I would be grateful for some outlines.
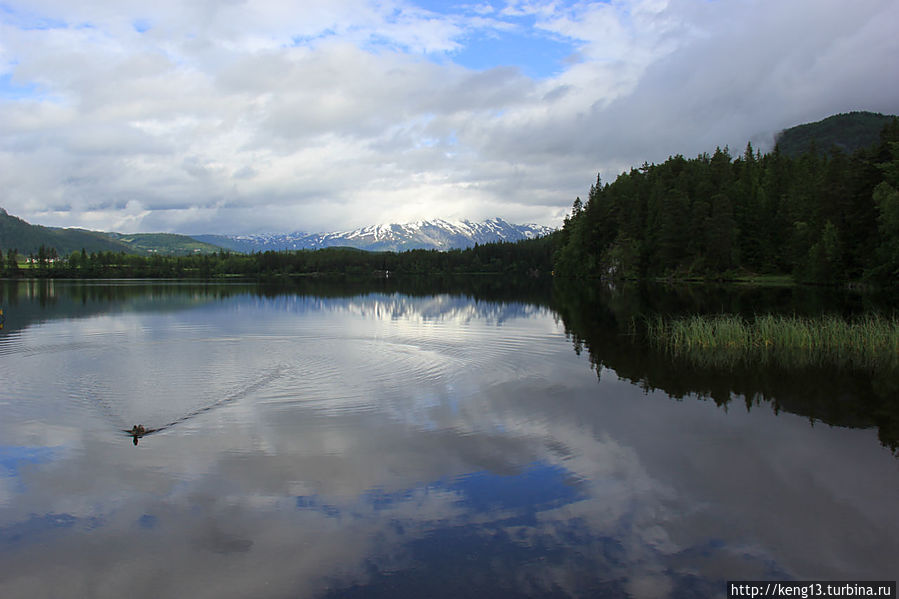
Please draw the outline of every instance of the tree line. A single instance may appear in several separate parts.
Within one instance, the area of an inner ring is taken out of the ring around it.
[[[8,277],[22,276],[64,278],[208,278],[232,276],[263,277],[320,274],[358,275],[385,274],[497,274],[530,275],[548,274],[551,270],[554,252],[553,237],[542,237],[537,239],[476,245],[471,248],[445,251],[431,250],[413,250],[401,252],[372,252],[350,248],[335,248],[243,254],[224,251],[186,256],[138,255],[109,251],[89,252],[74,252],[63,258],[42,246],[37,256],[28,256],[21,267],[22,258],[16,250],[9,250],[5,260],[0,257],[0,273]]]
[[[688,278],[692,276],[728,279],[747,271],[762,274],[790,274],[799,282],[834,284],[860,280],[893,285],[899,278],[899,120],[894,119],[883,128],[878,144],[847,155],[835,147],[825,153],[813,146],[794,159],[776,148],[763,156],[748,143],[742,155],[734,158],[727,148],[689,159],[677,154],[661,164],[645,165],[621,174],[613,183],[603,183],[598,175],[584,203],[578,197],[560,232],[555,260],[555,274],[572,277],[643,278],[661,277]]]

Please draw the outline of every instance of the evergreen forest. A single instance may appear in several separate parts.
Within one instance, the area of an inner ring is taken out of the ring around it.
[[[434,250],[412,250],[401,252],[372,252],[351,248],[332,248],[245,254],[223,250],[209,254],[198,253],[185,256],[141,255],[109,251],[89,252],[83,250],[60,258],[54,250],[41,246],[37,254],[28,256],[24,262],[16,250],[8,250],[4,257],[0,251],[0,272],[9,277],[24,276],[43,278],[183,278],[246,277],[284,277],[314,275],[386,276],[403,274],[410,275],[441,274],[503,274],[523,276],[536,276],[549,273],[552,268],[555,235],[529,240],[477,245],[473,248],[444,251]]]
[[[895,117],[883,128],[878,143],[848,155],[835,146],[823,151],[813,145],[794,158],[776,148],[763,156],[748,143],[743,154],[733,157],[727,147],[689,159],[675,155],[661,164],[645,165],[620,175],[611,183],[603,183],[598,175],[584,203],[579,197],[558,236],[554,266],[556,275],[567,277],[648,278],[706,278],[728,280],[749,273],[792,276],[798,283],[837,284],[858,281],[891,285],[899,279],[899,121]]]

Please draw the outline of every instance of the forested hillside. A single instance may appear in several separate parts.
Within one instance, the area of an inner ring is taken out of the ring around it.
[[[779,133],[775,140],[782,153],[795,158],[813,147],[825,153],[830,153],[834,146],[845,153],[852,153],[860,149],[867,148],[877,143],[883,127],[889,124],[893,117],[877,113],[860,111],[834,115],[817,122],[804,124],[789,128]]]
[[[15,250],[18,255],[26,257],[33,255],[36,257],[42,252],[49,256],[65,256],[84,250],[89,253],[104,252],[123,252],[137,254],[183,255],[200,252],[208,253],[218,251],[219,247],[196,240],[188,236],[164,233],[127,235],[68,228],[54,228],[31,224],[17,217],[8,214],[4,209],[0,207],[0,250]]]
[[[188,236],[168,233],[139,233],[135,234],[105,233],[104,234],[128,247],[131,253],[142,254],[185,255],[196,253],[211,253],[223,249],[218,246],[198,240]]]
[[[4,209],[0,207],[0,249],[10,250],[15,249],[22,255],[37,254],[42,245],[47,249],[55,249],[59,255],[65,255],[83,248],[90,252],[105,251],[127,251],[128,247],[102,233],[78,229],[58,229],[34,225],[7,213]]]
[[[831,155],[811,150],[792,159],[778,148],[763,156],[748,145],[742,155],[733,157],[726,148],[688,160],[679,154],[658,165],[647,165],[622,174],[612,183],[603,183],[598,176],[584,203],[578,198],[561,232],[555,262],[556,273],[563,276],[649,277],[694,275],[727,278],[742,270],[758,273],[791,274],[799,281],[832,284],[861,279],[892,285],[899,276],[899,120],[894,118],[882,131],[877,144],[848,155],[836,148]]]

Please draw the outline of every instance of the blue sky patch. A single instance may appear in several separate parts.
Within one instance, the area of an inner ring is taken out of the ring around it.
[[[151,24],[149,20],[145,19],[138,19],[134,21],[133,20],[132,25],[135,31],[139,33],[143,33],[151,29]]]
[[[487,512],[498,509],[531,512],[540,511],[574,502],[582,498],[582,494],[576,485],[572,483],[570,473],[560,466],[536,462],[517,475],[499,475],[486,472],[473,473],[446,483],[445,488],[461,493],[464,497],[466,506],[479,512]]]
[[[575,46],[571,43],[539,34],[532,34],[513,31],[505,32],[485,31],[476,33],[471,37],[461,42],[464,47],[451,55],[453,62],[471,69],[484,70],[499,66],[516,66],[526,75],[532,78],[544,78],[554,76],[565,69],[564,60],[576,51]]]
[[[516,474],[504,475],[481,471],[450,479],[439,480],[426,486],[427,492],[448,491],[457,494],[459,503],[468,511],[485,514],[497,511],[510,512],[516,516],[531,520],[536,513],[578,501],[585,496],[568,470],[556,465],[537,462]],[[378,511],[388,509],[408,501],[416,495],[416,488],[388,492],[378,488],[362,493],[360,503]],[[343,510],[323,502],[316,496],[296,496],[296,508],[319,511],[330,517],[338,517]]]
[[[505,15],[500,12],[505,8],[506,2],[458,2],[448,3],[437,0],[418,0],[415,5],[436,14],[460,18],[464,20],[482,18],[492,21],[496,27],[484,26],[482,21],[471,21],[479,24],[468,29],[465,35],[455,40],[462,48],[448,55],[456,64],[475,70],[483,70],[503,66],[517,67],[527,76],[538,79],[554,76],[565,69],[565,59],[577,51],[576,42],[536,28],[537,18],[531,14]]]
[[[503,475],[482,471],[450,479],[437,481],[427,486],[429,490],[449,491],[459,494],[460,502],[468,509],[481,514],[498,510],[511,511],[521,514],[531,514],[577,501],[583,497],[582,492],[572,480],[571,474],[561,466],[537,462],[514,475]],[[385,509],[408,500],[415,494],[413,489],[391,492],[375,489],[363,494],[363,501],[377,509]]]
[[[0,3],[0,20],[8,24],[23,30],[40,30],[59,29],[67,27],[67,23],[60,19],[56,19],[28,13],[16,10],[6,4]]]
[[[31,514],[27,520],[9,525],[0,529],[0,547],[27,542],[34,542],[43,535],[51,534],[60,530],[72,529],[79,519],[69,514],[63,514],[47,514],[41,515]]]
[[[37,86],[31,83],[21,84],[13,81],[12,74],[7,73],[0,75],[0,98],[16,100],[35,96],[38,92]]]
[[[466,2],[449,2],[438,0],[417,0],[414,4],[419,7],[434,13],[443,14],[458,14],[463,11],[466,7],[479,4],[478,2],[464,3]],[[488,1],[480,4],[490,4]]]
[[[0,475],[4,475],[12,477],[18,477],[20,468],[22,464],[33,464],[46,463],[52,460],[54,453],[54,448],[38,447],[10,446],[0,446]]]

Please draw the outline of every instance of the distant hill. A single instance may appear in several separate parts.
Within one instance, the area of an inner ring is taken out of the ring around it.
[[[192,253],[211,253],[224,249],[219,246],[213,244],[200,241],[188,236],[168,233],[143,233],[131,234],[107,233],[106,235],[130,248],[131,253],[141,254],[184,255]]]
[[[102,233],[79,229],[60,229],[31,224],[8,213],[0,207],[0,250],[17,249],[20,255],[36,254],[42,245],[48,248],[55,248],[60,255],[66,255],[84,248],[87,252],[107,251],[122,252],[132,252],[130,248]]]
[[[782,153],[794,157],[806,152],[813,142],[819,151],[830,152],[834,145],[849,155],[861,148],[869,147],[878,142],[882,128],[896,116],[877,113],[860,111],[834,115],[817,122],[799,125],[782,131],[776,136],[775,140]]]
[[[476,223],[465,220],[453,222],[438,219],[411,223],[374,225],[346,232],[314,233],[298,232],[287,234],[249,235],[222,236],[218,235],[198,235],[193,238],[240,252],[296,250],[332,247],[349,247],[372,251],[399,251],[415,249],[433,249],[442,250],[468,248],[474,245],[502,241],[517,241],[547,235],[554,229],[538,225],[514,225],[497,217]]]
[[[121,252],[144,255],[155,253],[166,255],[180,255],[198,252],[217,252],[219,247],[198,241],[186,236],[169,234],[143,234],[127,235],[68,228],[55,228],[31,224],[17,217],[8,214],[4,209],[0,207],[0,250],[16,249],[22,255],[36,254],[42,245],[48,248],[55,248],[60,255],[64,256],[83,249],[89,253],[104,251]]]

